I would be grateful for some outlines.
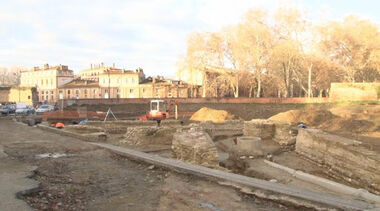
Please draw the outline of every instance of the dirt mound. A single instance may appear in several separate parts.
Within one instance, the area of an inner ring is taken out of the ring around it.
[[[292,110],[285,112],[280,113],[269,118],[269,120],[274,120],[291,123],[292,124],[296,124],[301,122],[307,124],[305,125],[314,126],[318,126],[324,122],[331,119],[338,118],[328,110],[312,108],[310,109],[296,110]]]
[[[220,123],[225,121],[226,120],[231,120],[235,119],[235,116],[231,114],[224,110],[217,110],[205,107],[203,107],[192,115],[190,119],[190,120],[197,121],[211,121],[216,123]]]
[[[348,119],[338,117],[338,118],[331,119],[326,121],[322,124],[318,126],[321,129],[323,129],[327,131],[338,131],[354,133],[359,133],[359,134],[367,132],[371,132],[375,130],[375,125],[373,122],[365,120],[359,120],[350,118]]]
[[[307,108],[300,110],[291,110],[286,112],[280,113],[269,118],[271,120],[275,120],[279,121],[286,122],[293,124],[303,123],[310,127],[317,128],[327,131],[332,131],[350,133],[363,133],[376,131],[376,126],[375,122],[366,120],[362,118],[354,118],[357,116],[353,115],[348,116],[343,114],[343,112],[348,112],[341,110],[339,116],[334,114],[330,111],[326,109],[320,108]],[[337,109],[331,109],[336,113]]]

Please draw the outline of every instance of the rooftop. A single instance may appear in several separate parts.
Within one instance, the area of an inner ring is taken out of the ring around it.
[[[88,87],[99,87],[99,83],[98,81],[86,80],[78,79],[76,79],[68,83],[61,86],[60,88],[76,88],[85,87],[83,86]]]

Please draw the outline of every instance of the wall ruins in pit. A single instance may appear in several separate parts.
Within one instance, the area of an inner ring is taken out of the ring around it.
[[[244,135],[243,134],[244,121],[236,120],[228,120],[222,123],[216,123],[209,121],[199,123],[199,125],[203,130],[207,132],[214,141],[220,138],[232,137]]]
[[[270,139],[282,145],[290,145],[295,143],[295,138],[297,134],[297,128],[288,123],[277,121],[262,119],[252,119],[254,120],[244,122],[244,131],[243,129],[244,136],[248,136],[259,137],[264,141]]]
[[[178,159],[192,163],[194,163],[208,167],[219,167],[219,160],[217,148],[212,140],[209,135],[200,128],[191,128],[186,131],[179,131],[173,135],[172,148],[174,154]]]
[[[335,177],[344,179],[352,184],[362,187],[376,194],[380,194],[380,155],[361,146],[361,142],[334,135],[329,134],[319,130],[313,129],[300,129],[297,137],[296,146],[296,152],[308,158],[329,168]]]

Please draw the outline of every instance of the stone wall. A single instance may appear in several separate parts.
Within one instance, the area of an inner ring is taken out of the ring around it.
[[[173,137],[173,135],[176,131],[176,128],[172,127],[164,126],[159,127],[145,126],[137,126],[133,127],[128,127],[126,132],[124,135],[124,139],[119,142],[123,143],[127,143],[133,145],[171,145]]]
[[[362,187],[376,194],[380,194],[380,155],[373,151],[371,151],[361,145],[361,142],[326,133],[322,131],[314,129],[300,129],[297,137],[296,146],[296,152],[320,164],[325,165],[334,176],[338,178],[344,179],[352,184]]]
[[[179,131],[173,135],[172,148],[174,154],[176,158],[184,161],[201,165],[208,167],[215,167],[219,166],[219,160],[217,148],[212,140],[209,135],[200,128],[191,128],[190,130],[184,131]]]
[[[252,119],[254,120],[244,122],[244,131],[243,129],[244,136],[260,137],[263,141],[268,140],[272,140],[282,145],[290,145],[295,143],[295,138],[297,135],[297,128],[292,125],[288,123],[277,121],[262,119]]]
[[[216,140],[220,138],[234,137],[243,135],[243,133],[244,121],[236,120],[228,120],[222,123],[214,123],[210,121],[200,123],[199,126],[208,133],[213,140]]]

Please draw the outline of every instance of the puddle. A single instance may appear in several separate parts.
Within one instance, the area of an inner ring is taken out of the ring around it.
[[[68,155],[64,153],[45,153],[43,154],[39,154],[34,157],[39,158],[41,159],[44,158],[57,158],[70,156],[72,155]]]
[[[210,210],[217,211],[221,211],[219,208],[215,207],[215,205],[211,203],[205,202],[203,202],[199,204],[200,206],[200,207],[205,208],[212,209]]]

